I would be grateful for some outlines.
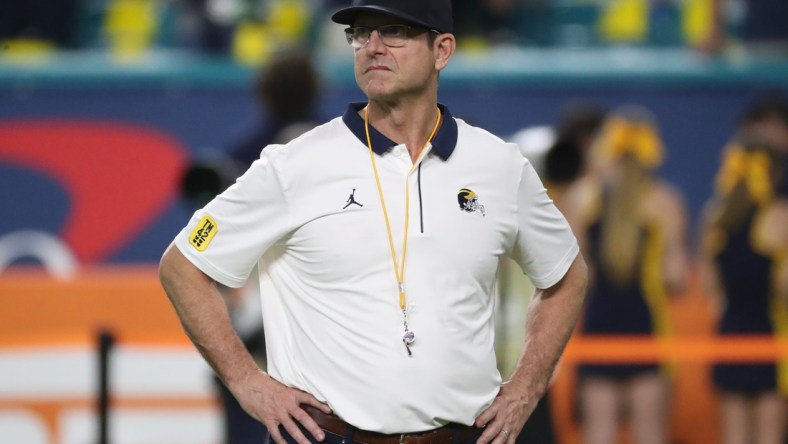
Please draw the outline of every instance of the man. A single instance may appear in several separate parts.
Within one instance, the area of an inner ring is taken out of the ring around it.
[[[515,146],[451,116],[448,108],[437,103],[438,76],[454,53],[450,0],[357,0],[332,16],[335,22],[351,25],[345,32],[355,52],[355,76],[369,103],[351,104],[346,114],[284,145],[269,146],[238,182],[196,214],[163,256],[160,271],[162,283],[192,341],[246,410],[266,425],[274,442],[388,443],[513,443],[542,394],[581,310],[587,272],[568,224],[547,196],[536,174]],[[513,256],[538,288],[530,304],[523,353],[511,379],[502,384],[493,349],[494,286],[499,257]],[[230,286],[240,286],[251,272],[259,273],[268,356],[268,374],[257,367],[234,334],[214,281]],[[350,194],[359,205],[346,205]]]

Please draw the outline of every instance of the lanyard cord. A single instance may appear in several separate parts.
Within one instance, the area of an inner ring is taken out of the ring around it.
[[[389,218],[377,167],[372,147],[369,129],[369,109],[368,105],[365,109],[364,121],[366,137],[372,165],[386,226],[391,256],[398,285],[399,297],[399,306],[404,312],[407,306],[404,284],[404,269],[408,236],[409,216],[409,184],[407,179],[419,163],[415,161],[406,178],[405,185],[405,220],[401,263],[397,260]],[[434,137],[438,129],[441,119],[441,113],[438,107],[438,116],[434,127],[427,141],[419,152],[419,156]]]

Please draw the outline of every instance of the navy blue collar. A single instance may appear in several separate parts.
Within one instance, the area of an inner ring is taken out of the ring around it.
[[[448,108],[445,105],[437,104],[443,116],[443,121],[435,136],[432,141],[433,151],[437,153],[443,160],[447,160],[454,151],[458,137],[458,130],[456,122],[453,118]],[[362,143],[365,147],[367,144],[364,121],[364,119],[357,113],[368,104],[361,102],[350,103],[342,119],[345,124],[351,131]],[[373,151],[379,155],[383,155],[393,147],[397,145],[397,143],[389,139],[372,126],[370,124],[370,137]]]

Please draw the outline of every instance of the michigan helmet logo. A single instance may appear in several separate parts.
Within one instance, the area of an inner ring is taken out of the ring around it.
[[[466,188],[460,189],[457,196],[460,209],[463,211],[471,213],[476,212],[480,213],[483,216],[485,216],[485,210],[484,206],[479,204],[479,198],[477,194],[473,191]]]
[[[199,251],[203,251],[207,248],[217,231],[217,224],[210,216],[205,215],[195,227],[190,236],[189,241],[191,245]]]

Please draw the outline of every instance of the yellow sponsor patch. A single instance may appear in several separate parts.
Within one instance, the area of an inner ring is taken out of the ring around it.
[[[195,227],[190,236],[190,244],[199,251],[204,251],[208,246],[218,230],[218,226],[214,220],[209,216],[205,214]]]

